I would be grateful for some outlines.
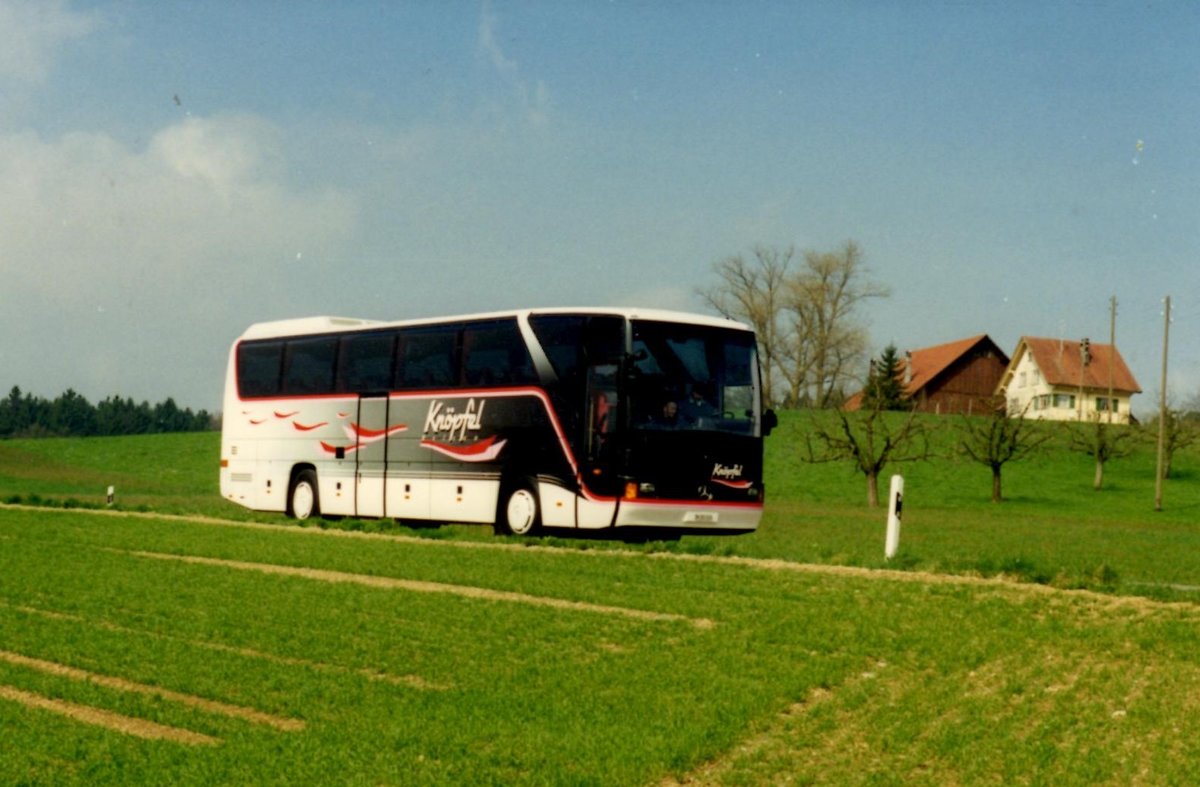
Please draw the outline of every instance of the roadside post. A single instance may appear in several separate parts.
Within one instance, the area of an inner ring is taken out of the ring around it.
[[[114,503],[115,497],[115,488],[112,484],[107,487],[107,491],[106,504],[111,507]]]
[[[885,548],[885,559],[889,560],[893,558],[898,549],[899,543],[904,481],[902,475],[893,475],[891,479],[889,497],[889,504]]]

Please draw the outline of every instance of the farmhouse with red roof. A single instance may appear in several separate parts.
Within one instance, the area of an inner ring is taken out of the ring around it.
[[[1022,337],[996,389],[997,395],[1006,397],[1010,414],[1021,414],[1025,417],[1053,420],[1084,420],[1110,414],[1114,423],[1129,423],[1131,396],[1142,391],[1117,349],[1113,345],[1051,338]]]

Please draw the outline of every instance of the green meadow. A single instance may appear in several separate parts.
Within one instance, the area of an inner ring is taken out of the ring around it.
[[[1109,463],[1104,490],[1092,490],[1092,460],[1058,445],[1004,468],[1005,503],[991,504],[989,470],[945,457],[889,468],[907,481],[900,552],[890,563],[883,558],[886,511],[866,508],[865,482],[845,465],[803,463],[799,447],[809,416],[789,413],[768,442],[768,498],[763,524],[754,535],[637,542],[572,538],[504,539],[477,525],[410,529],[385,521],[346,520],[302,526],[222,502],[216,490],[219,437],[213,434],[0,442],[0,774],[5,784],[702,784],[1189,783],[1200,753],[1200,555],[1200,455],[1180,454],[1155,512],[1153,446]],[[931,420],[938,446],[951,446],[956,421]],[[107,486],[116,487],[116,506],[104,506]]]

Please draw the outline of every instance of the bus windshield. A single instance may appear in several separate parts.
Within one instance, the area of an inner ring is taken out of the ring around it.
[[[646,430],[708,430],[750,435],[759,433],[759,397],[757,391],[758,368],[753,334],[748,332],[676,323],[635,320],[632,324],[633,373],[629,392],[634,428]]]

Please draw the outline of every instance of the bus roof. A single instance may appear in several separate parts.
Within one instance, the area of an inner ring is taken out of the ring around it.
[[[388,321],[328,316],[319,316],[255,323],[249,326],[240,338],[251,339],[314,334],[335,333],[381,327],[403,327],[478,320],[548,314],[575,314],[621,316],[626,318],[690,324],[739,330],[751,330],[746,324],[721,317],[669,310],[620,307],[552,307],[469,314],[396,321]]]

